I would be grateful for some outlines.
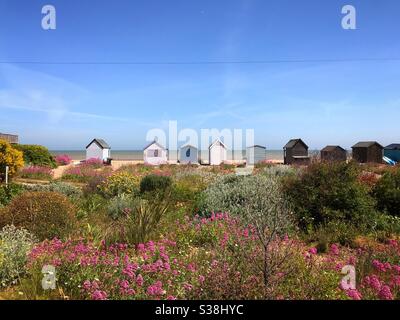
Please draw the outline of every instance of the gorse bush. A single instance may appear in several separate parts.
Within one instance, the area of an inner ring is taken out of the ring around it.
[[[35,243],[35,238],[27,231],[23,229],[17,229],[14,225],[6,226],[0,231],[0,287],[6,286],[16,281],[18,277],[24,275],[27,259],[27,255]]]
[[[0,185],[0,207],[5,206],[16,196],[23,192],[24,192],[24,190],[23,186],[13,183],[12,183],[7,186],[5,185]]]
[[[76,209],[66,197],[56,192],[26,192],[16,197],[15,197],[5,209],[3,213],[0,217],[0,227],[12,224],[18,227],[25,228],[39,238],[39,240],[50,239],[55,237],[62,238],[67,237],[74,229],[74,225],[76,221]]]
[[[46,147],[38,145],[16,145],[15,148],[19,150],[23,153],[24,162],[32,166],[38,166],[49,167],[53,168],[57,166],[55,160]]]
[[[0,182],[5,180],[5,176],[6,166],[10,167],[9,168],[9,177],[12,178],[16,174],[18,170],[24,166],[23,153],[11,146],[11,144],[4,140],[0,139]]]
[[[152,192],[157,192],[162,193],[166,191],[171,187],[172,183],[172,179],[168,176],[164,176],[151,174],[146,176],[141,180],[140,185],[140,191],[141,193]]]
[[[299,175],[290,177],[285,179],[284,190],[290,200],[301,227],[305,230],[308,228],[323,225],[333,220],[350,221],[357,224],[368,224],[373,225],[376,216],[374,199],[369,195],[368,189],[358,181],[359,169],[354,163],[316,163],[311,165]]]
[[[140,179],[138,177],[131,174],[127,172],[118,172],[110,176],[103,182],[99,185],[99,189],[102,194],[106,197],[110,198],[124,194],[131,195],[138,193],[139,189],[139,183]]]
[[[373,190],[373,194],[377,201],[377,205],[379,210],[386,212],[391,215],[396,216],[400,216],[400,168],[396,168],[396,170],[384,173],[380,180],[376,184]]]

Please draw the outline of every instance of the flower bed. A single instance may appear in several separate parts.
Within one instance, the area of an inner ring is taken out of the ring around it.
[[[31,167],[26,167],[20,170],[19,175],[19,177],[29,179],[49,180],[53,178],[53,175],[52,168],[39,166],[29,166]]]

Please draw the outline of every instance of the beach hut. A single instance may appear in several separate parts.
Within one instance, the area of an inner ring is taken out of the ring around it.
[[[209,147],[209,164],[212,165],[219,165],[223,163],[223,162],[227,160],[227,148],[223,142],[219,139],[216,139]]]
[[[339,146],[328,146],[321,150],[321,160],[324,161],[346,161],[347,159],[347,151],[343,148]]]
[[[168,162],[168,150],[156,141],[153,141],[145,147],[143,151],[144,153],[144,162],[145,164],[154,165],[167,164]]]
[[[180,149],[179,162],[182,164],[198,164],[198,149],[192,145],[186,144],[187,145],[183,145]]]
[[[375,141],[367,141],[365,142],[360,142],[356,144],[352,147],[353,153],[352,158],[359,163],[382,163],[383,161],[383,151],[384,149],[382,145]]]
[[[258,163],[262,162],[266,160],[266,147],[258,145],[253,146],[249,147],[248,147],[246,151],[247,165],[254,165]]]
[[[384,156],[396,162],[400,162],[400,143],[398,144],[392,144],[384,148]]]
[[[19,137],[17,136],[19,135],[8,134],[0,133],[0,139],[3,140],[4,140],[12,144],[18,144]]]
[[[310,162],[310,158],[308,154],[308,146],[300,139],[291,139],[284,147],[284,164],[290,164],[305,165],[309,163]]]
[[[110,160],[110,151],[111,149],[109,145],[102,139],[98,139],[96,138],[91,141],[86,147],[86,160],[91,159],[99,159],[103,161],[108,161],[109,158]]]

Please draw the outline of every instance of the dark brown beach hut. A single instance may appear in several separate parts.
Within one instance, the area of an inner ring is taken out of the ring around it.
[[[321,150],[321,160],[324,161],[346,161],[347,159],[347,151],[343,148],[339,146],[328,146]]]
[[[377,142],[375,141],[369,141],[365,142],[360,142],[356,144],[352,147],[353,153],[353,159],[359,163],[382,163],[383,161],[384,147]]]
[[[308,146],[300,139],[291,139],[284,147],[284,164],[290,164],[305,165],[309,164],[310,160],[310,158],[308,154]]]

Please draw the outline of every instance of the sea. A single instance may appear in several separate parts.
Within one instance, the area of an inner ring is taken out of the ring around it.
[[[115,160],[132,160],[139,161],[143,160],[143,150],[111,150],[111,158]],[[66,155],[70,156],[73,160],[84,160],[86,155],[86,150],[52,150],[50,151],[53,156],[62,155]],[[267,150],[267,160],[276,160],[283,161],[283,150]],[[241,160],[246,158],[246,151],[244,150],[242,151],[228,152],[228,160]],[[179,151],[169,151],[169,159],[173,161],[178,159]],[[199,155],[202,160],[208,160],[208,152],[206,149],[205,151],[201,151]]]

